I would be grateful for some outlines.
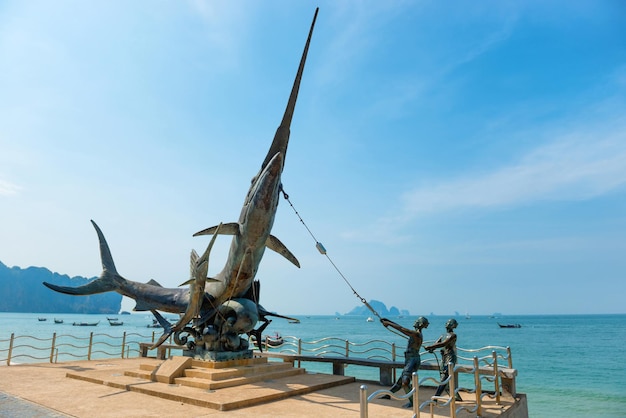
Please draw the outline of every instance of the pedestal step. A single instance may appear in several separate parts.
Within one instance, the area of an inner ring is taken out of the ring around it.
[[[287,369],[268,370],[251,372],[251,374],[217,380],[212,380],[209,378],[196,374],[194,370],[185,370],[185,377],[179,377],[174,379],[174,383],[186,386],[210,390],[220,389],[224,388],[244,385],[258,382],[274,380],[297,375],[304,374],[306,370],[291,367]],[[188,376],[190,374],[193,376]]]

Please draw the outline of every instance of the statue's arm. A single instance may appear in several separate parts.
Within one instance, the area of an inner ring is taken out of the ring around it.
[[[385,327],[390,326],[408,336],[412,336],[412,331],[411,331],[392,321],[386,318],[382,318],[380,321]]]
[[[439,340],[433,344],[429,346],[425,346],[424,348],[428,351],[431,351],[438,348],[445,347],[448,343],[451,338],[451,337],[449,334],[445,339],[441,340]]]

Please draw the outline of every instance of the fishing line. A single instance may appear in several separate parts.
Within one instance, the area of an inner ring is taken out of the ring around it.
[[[289,198],[289,195],[284,190],[282,184],[280,186],[280,190],[287,201],[302,224],[309,233],[315,242],[316,249],[323,255],[324,255],[340,276],[352,291],[355,296],[380,320],[382,319],[378,312],[357,292],[330,257],[322,243],[318,241],[314,234],[306,224],[294,206]],[[394,330],[396,329],[385,327],[390,331],[404,338],[408,338],[407,336]]]

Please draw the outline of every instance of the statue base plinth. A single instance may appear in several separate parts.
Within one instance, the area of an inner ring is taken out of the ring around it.
[[[249,349],[242,350],[238,351],[215,351],[207,350],[203,348],[199,347],[195,347],[194,350],[183,350],[183,356],[192,358],[197,360],[216,361],[226,361],[233,360],[248,359],[253,358],[253,350]]]

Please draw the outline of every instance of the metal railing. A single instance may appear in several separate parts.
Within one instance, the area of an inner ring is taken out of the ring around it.
[[[82,359],[90,360],[100,358],[118,358],[140,357],[140,343],[149,340],[155,342],[155,332],[148,334],[131,333],[125,332],[120,336],[114,336],[104,333],[95,333],[91,332],[87,337],[78,337],[73,335],[53,333],[52,338],[41,338],[28,335],[16,336],[13,332],[9,339],[0,339],[0,362],[5,362],[9,367],[12,363],[25,362],[33,362],[48,361],[52,363]]]
[[[430,418],[434,417],[434,409],[437,407],[448,407],[450,418],[456,418],[459,413],[464,410],[470,413],[475,413],[477,417],[482,417],[482,411],[483,397],[488,394],[482,392],[479,359],[475,356],[472,360],[473,366],[470,370],[463,366],[454,366],[450,363],[447,365],[448,369],[448,377],[443,380],[438,380],[432,377],[426,377],[420,380],[417,372],[412,373],[412,389],[404,395],[397,395],[393,392],[385,389],[376,391],[367,396],[367,385],[360,385],[360,418],[368,418],[368,404],[373,400],[385,395],[398,400],[410,400],[410,405],[413,411],[414,417],[420,418],[421,411],[427,407],[429,407]],[[466,404],[456,407],[457,397],[461,388],[457,387],[456,377],[459,371],[472,374],[474,378],[474,387],[470,389],[462,388],[471,393],[475,393],[475,400],[470,405]],[[450,388],[448,396],[435,395],[420,404],[419,403],[420,386],[429,381],[431,381],[437,386],[446,385]]]
[[[404,353],[398,353],[396,344],[385,340],[376,339],[360,343],[355,343],[348,340],[335,337],[328,337],[312,341],[304,341],[294,336],[285,336],[281,345],[273,346],[265,342],[264,349],[274,352],[302,355],[312,355],[316,356],[333,355],[395,361],[404,361]],[[486,346],[475,349],[469,349],[457,347],[458,359],[460,363],[472,364],[474,356],[478,356],[479,362],[489,366],[497,363],[497,358],[506,361],[509,369],[513,367],[510,347],[494,346]],[[420,354],[423,358],[428,352],[423,350]],[[483,352],[488,352],[488,355],[480,356]],[[465,353],[473,355],[465,358]],[[428,341],[423,344],[428,346]]]

